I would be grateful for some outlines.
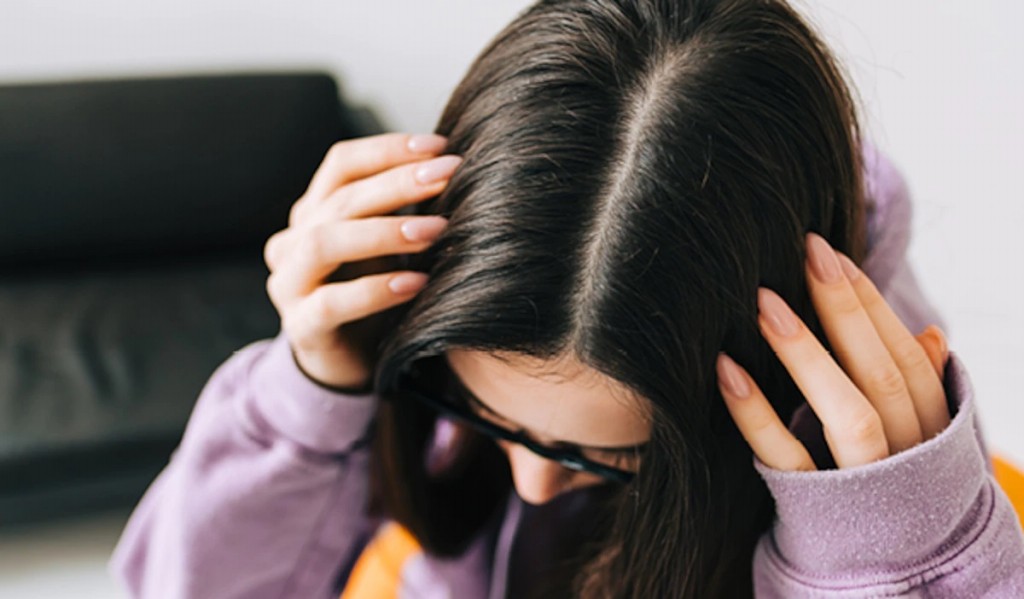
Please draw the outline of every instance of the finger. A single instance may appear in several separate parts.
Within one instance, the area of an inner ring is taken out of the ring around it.
[[[940,367],[938,373],[940,380],[944,378],[945,367],[948,363],[949,355],[948,343],[945,335],[941,328],[933,324],[927,326],[923,332],[933,335],[939,349],[939,355],[941,356]]]
[[[280,248],[281,244],[287,243],[287,235],[293,231],[287,228],[276,232],[269,237],[265,243],[263,249],[263,255],[264,261],[270,271],[274,271],[278,262],[281,250]]]
[[[803,444],[788,430],[752,378],[723,351],[718,357],[716,368],[721,392],[727,408],[742,435],[758,458],[769,467],[779,470],[815,470],[816,466]]]
[[[352,219],[391,213],[399,208],[438,195],[463,159],[458,156],[446,155],[429,160],[399,166],[343,186],[334,191],[323,204],[324,219]]]
[[[903,375],[920,428],[922,440],[929,439],[946,428],[950,421],[945,394],[940,377],[926,351],[906,327],[868,277],[846,256],[840,252],[835,252],[847,279],[853,287],[874,326]]]
[[[411,299],[422,289],[428,279],[426,274],[413,271],[402,271],[365,276],[353,280],[323,285],[282,315],[282,326],[287,329],[297,349],[305,351],[317,351],[324,348],[316,345],[328,340],[324,333],[344,324],[361,319]]]
[[[407,217],[378,217],[321,224],[307,229],[293,230],[289,237],[278,238],[270,250],[271,277],[276,277],[275,295],[283,301],[310,293],[343,263],[357,261],[379,256],[419,252],[429,247],[446,226],[447,220],[439,215]]]
[[[938,376],[942,377],[944,368],[945,356],[940,342],[938,338],[931,330],[938,330],[934,325],[930,325],[926,329],[917,335],[915,337],[922,346],[928,355],[930,361]]]
[[[801,320],[774,291],[761,286],[758,291],[759,316],[758,321],[761,331],[822,423],[829,448],[839,467],[844,468],[873,462],[889,456],[888,442],[878,413],[868,400]]]
[[[894,353],[907,365],[914,368],[906,375],[916,375],[920,366],[928,367],[924,352],[899,321],[883,321],[880,326],[896,346],[890,346],[881,338],[882,332],[869,315],[856,290],[844,274],[835,252],[821,235],[810,233],[806,236],[807,259],[806,270],[813,303],[824,329],[841,365],[872,404],[880,416],[891,453],[897,453],[922,442],[922,432],[912,395],[905,379],[905,374]],[[906,334],[903,338],[893,326],[901,327]]]
[[[287,229],[279,231],[270,237],[264,246],[264,259],[272,273],[294,255],[301,254],[306,257],[321,256],[329,262],[323,268],[331,267],[327,272],[337,269],[341,262],[350,262],[380,256],[421,251],[436,239],[447,225],[447,219],[437,215],[404,217],[380,217],[327,223],[304,229]],[[322,249],[313,245],[328,243],[329,247]],[[301,247],[302,242],[307,244],[305,248]]]
[[[315,198],[324,198],[338,187],[348,182],[371,175],[389,168],[442,152],[447,141],[443,136],[433,134],[413,135],[405,133],[387,133],[340,141],[331,147],[315,173],[304,196]]]

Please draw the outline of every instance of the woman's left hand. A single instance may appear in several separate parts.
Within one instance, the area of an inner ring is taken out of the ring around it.
[[[903,324],[868,277],[847,256],[832,249],[822,236],[810,232],[806,239],[808,259],[807,274],[812,301],[839,364],[777,293],[763,287],[758,289],[759,328],[822,423],[825,439],[839,469],[878,461],[925,441],[942,431],[951,422],[941,377],[948,354],[942,332],[932,324],[915,337]],[[758,458],[769,467],[780,470],[816,470],[808,450],[786,427],[749,374],[722,352],[716,363],[720,387],[730,414]]]

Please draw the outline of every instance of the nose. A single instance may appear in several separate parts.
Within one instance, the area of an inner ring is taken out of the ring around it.
[[[504,442],[500,444],[507,454],[512,474],[513,482],[519,497],[528,503],[539,505],[549,501],[564,491],[568,489],[568,482],[573,473],[553,460],[547,459],[534,453],[521,445]]]

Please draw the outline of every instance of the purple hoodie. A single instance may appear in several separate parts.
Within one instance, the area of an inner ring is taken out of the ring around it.
[[[214,373],[201,392],[181,443],[134,511],[113,554],[110,569],[135,598],[337,598],[359,554],[382,522],[366,517],[369,448],[364,441],[376,411],[377,397],[342,395],[312,381],[299,371],[284,332],[236,351]],[[1008,499],[994,480],[979,424],[971,381],[959,356],[951,351],[944,377],[945,390],[956,413],[946,431],[918,446],[875,463],[849,469],[808,472],[778,472],[754,460],[776,501],[777,520],[759,542],[752,565],[757,597],[1024,597],[1024,534]],[[440,559],[421,553],[406,561],[400,573],[400,597],[504,598],[529,580],[530,567],[584,511],[585,493],[571,492],[543,506],[526,505],[512,493],[500,520],[493,521],[460,558]],[[869,253],[863,267],[911,331],[918,334],[928,323],[944,324],[923,295],[906,260],[912,210],[905,181],[885,156],[866,146]],[[817,420],[804,408],[794,418],[790,428],[807,441]]]

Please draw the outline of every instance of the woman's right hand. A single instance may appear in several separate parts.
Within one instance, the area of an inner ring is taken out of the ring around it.
[[[342,388],[364,388],[370,380],[372,366],[342,326],[412,299],[425,284],[427,275],[413,271],[395,271],[367,275],[340,282],[328,282],[328,278],[341,264],[384,256],[422,251],[429,247],[448,223],[442,216],[384,216],[403,207],[439,195],[462,159],[452,155],[436,157],[447,145],[444,136],[390,133],[337,142],[328,152],[306,191],[291,208],[288,227],[272,235],[264,246],[264,258],[270,272],[267,282],[267,293],[281,317],[282,329],[288,338],[298,364],[307,376],[322,384]]]

